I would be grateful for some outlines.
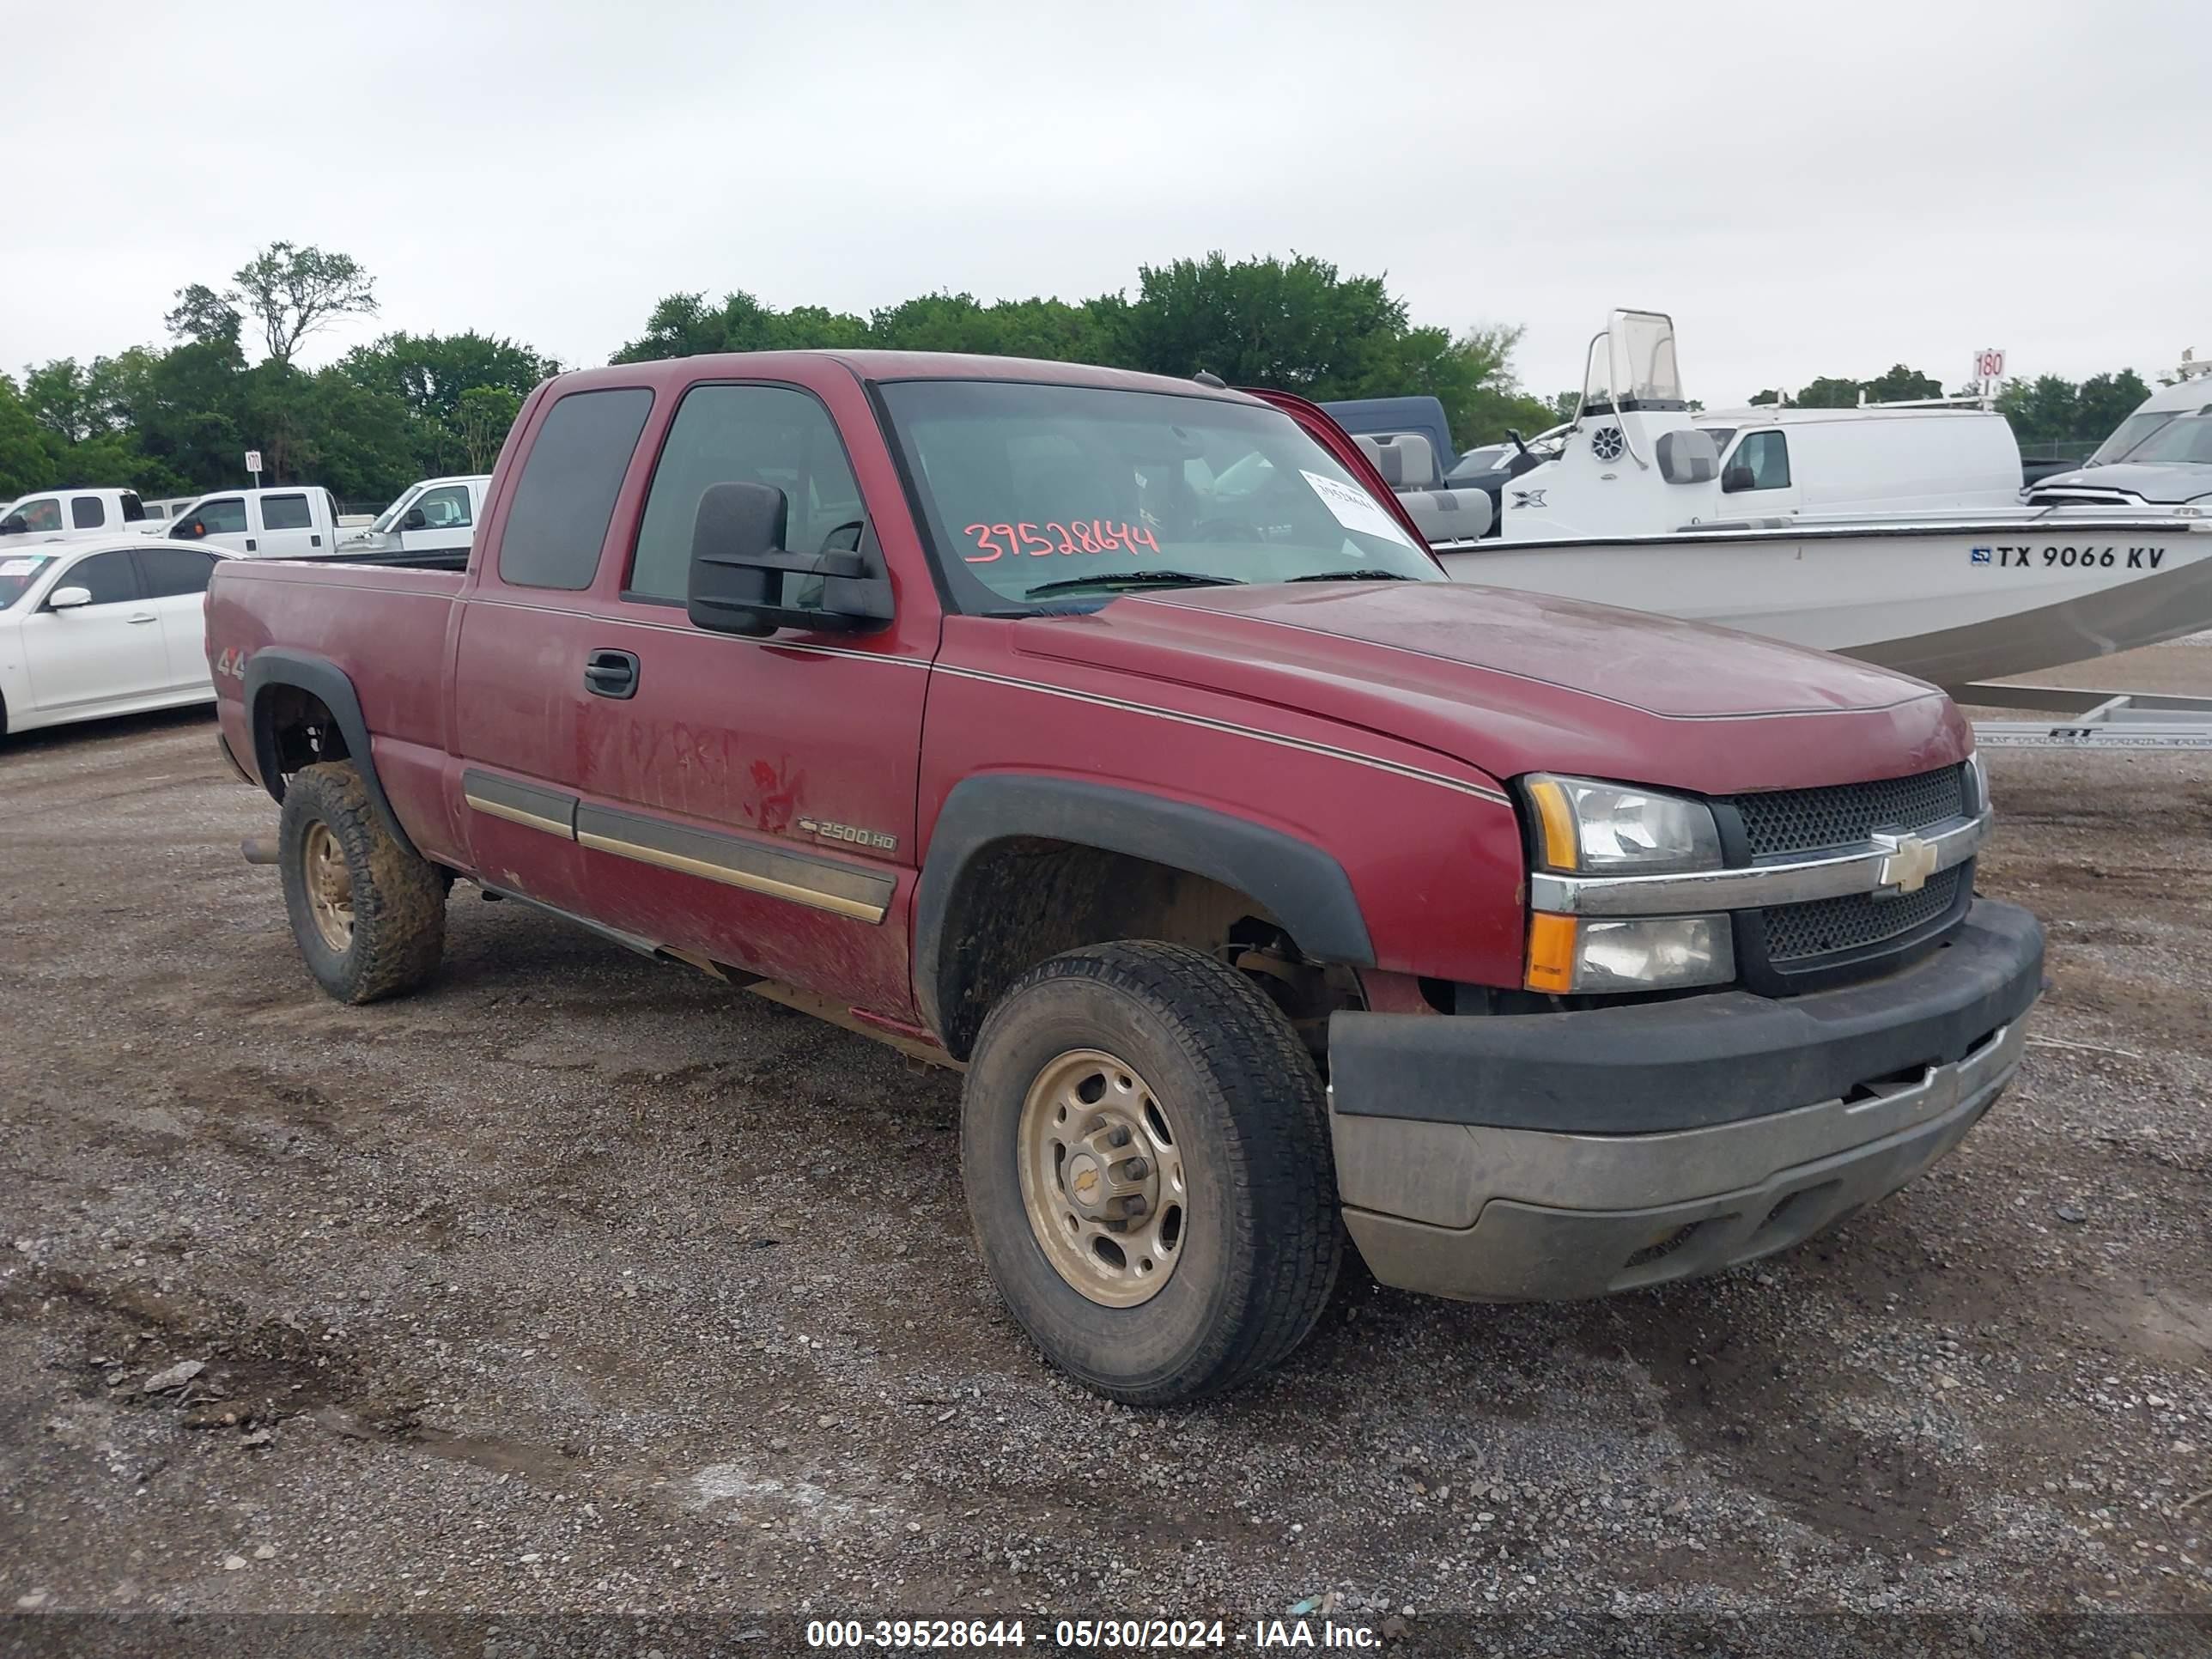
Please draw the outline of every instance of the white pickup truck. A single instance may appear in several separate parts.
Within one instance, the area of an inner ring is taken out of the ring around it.
[[[100,533],[112,534],[147,520],[148,514],[137,492],[120,489],[46,489],[22,496],[0,509],[0,537],[21,537],[37,540]]]
[[[226,548],[249,557],[292,557],[328,552],[337,545],[337,503],[326,489],[308,485],[219,492],[203,496],[173,514],[167,534],[172,539]]]
[[[482,515],[489,475],[439,477],[419,481],[407,489],[369,526],[346,534],[339,546],[348,555],[379,554],[382,562],[438,562],[442,556],[465,555],[472,543],[475,526]]]

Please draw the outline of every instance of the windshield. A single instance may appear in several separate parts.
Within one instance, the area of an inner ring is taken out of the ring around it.
[[[2112,463],[2129,457],[2131,451],[2147,437],[2175,418],[2173,411],[2147,411],[2133,414],[2127,417],[2092,455],[2087,464],[2092,465]]]
[[[0,611],[11,607],[35,582],[41,570],[50,561],[47,556],[9,556],[0,554]]]
[[[969,611],[1000,611],[1033,603],[1063,607],[1089,586],[1105,597],[1117,586],[1273,582],[1334,575],[1443,580],[1441,570],[1389,512],[1288,416],[1272,408],[1205,397],[1042,384],[932,380],[890,383],[882,388],[957,604]]]
[[[368,528],[369,533],[381,534],[392,532],[405,512],[421,493],[422,487],[418,485],[405,491],[380,514]]]
[[[2130,464],[2175,464],[2212,465],[2212,416],[2196,416],[2172,419],[2141,443],[2126,458]]]

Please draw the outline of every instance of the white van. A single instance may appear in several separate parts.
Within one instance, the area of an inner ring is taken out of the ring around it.
[[[146,520],[147,513],[137,492],[119,488],[43,490],[22,496],[0,510],[0,537],[26,537],[36,539],[97,533],[112,534]]]
[[[1814,515],[1960,512],[2018,505],[2022,477],[2018,444],[2005,416],[1975,407],[1869,405],[1840,409],[1755,406],[1696,412],[1692,425],[1711,436],[1719,453],[1716,498],[1698,516],[1705,520],[1765,517],[1796,513]]]
[[[201,497],[195,495],[186,497],[161,498],[143,502],[149,526],[146,533],[161,534],[161,531],[151,527],[157,522],[163,524],[174,519],[180,510],[191,505]]]
[[[330,492],[322,487],[295,486],[220,492],[203,496],[173,515],[168,538],[228,548],[250,557],[290,557],[329,551],[337,545],[336,503]]]
[[[475,525],[482,516],[489,474],[434,477],[413,483],[365,530],[348,533],[341,544],[349,552],[379,552],[399,556],[465,553],[472,543]]]

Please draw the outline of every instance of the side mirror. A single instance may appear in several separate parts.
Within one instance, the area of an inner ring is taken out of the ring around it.
[[[787,550],[788,502],[781,488],[753,483],[720,483],[707,488],[696,512],[687,584],[687,615],[701,629],[761,637],[786,626],[819,631],[860,631],[886,624],[892,615],[888,578],[874,573],[865,554],[839,550],[809,554]],[[787,576],[820,578],[820,604],[795,607],[783,603]]]
[[[92,596],[89,590],[81,586],[71,585],[57,588],[49,596],[46,602],[48,609],[58,611],[85,607],[92,603]]]
[[[419,506],[410,509],[404,516],[399,527],[404,532],[422,530],[427,528],[427,520],[423,511]]]
[[[15,513],[0,519],[0,535],[12,535],[27,533],[28,526],[24,515],[20,513]]]
[[[1723,471],[1722,477],[1722,489],[1728,494],[1753,489],[1755,486],[1755,477],[1748,465],[1740,460],[1731,463]]]

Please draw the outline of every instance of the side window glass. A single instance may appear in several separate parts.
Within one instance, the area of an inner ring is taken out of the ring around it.
[[[43,498],[22,503],[15,512],[24,520],[26,532],[33,533],[60,531],[63,527],[60,503],[57,498]]]
[[[138,584],[129,550],[117,550],[94,555],[81,560],[64,572],[56,583],[56,587],[81,586],[89,591],[93,605],[128,602],[139,598]]]
[[[1723,488],[1731,492],[1786,488],[1791,483],[1785,434],[1778,431],[1764,431],[1746,435],[1723,472]]]
[[[146,509],[140,497],[133,493],[125,492],[121,498],[122,518],[125,522],[142,522],[148,517]]]
[[[183,516],[171,535],[179,539],[197,539],[204,535],[231,533],[242,534],[247,531],[246,510],[243,498],[219,498],[201,502]]]
[[[512,585],[578,591],[591,586],[623,479],[651,408],[653,393],[643,387],[572,392],[558,399],[537,431],[507,513],[498,557],[500,578]]]
[[[94,529],[102,527],[106,522],[105,503],[96,497],[76,497],[70,502],[72,527],[79,529]]]
[[[186,548],[170,549],[155,544],[136,553],[147,597],[155,599],[204,592],[208,587],[216,560],[213,555]]]
[[[469,526],[472,523],[467,487],[448,485],[426,490],[410,511],[420,511],[423,516],[423,528],[433,531]]]
[[[311,528],[313,520],[307,498],[304,494],[264,496],[260,500],[264,530],[271,531]]]
[[[625,591],[630,597],[681,601],[685,596],[694,523],[703,492],[713,483],[744,482],[768,484],[783,490],[787,506],[787,544],[791,551],[810,554],[859,548],[865,517],[860,489],[833,421],[811,394],[783,386],[700,385],[687,392],[664,443],[647,500]],[[787,578],[783,604],[799,606],[816,603],[817,580]]]

